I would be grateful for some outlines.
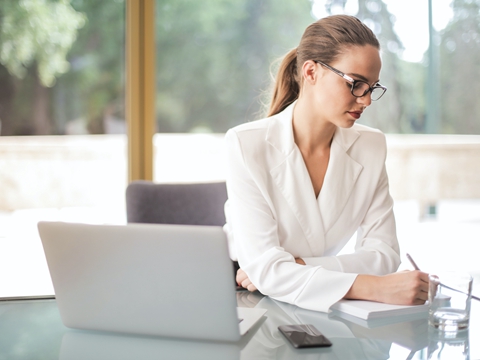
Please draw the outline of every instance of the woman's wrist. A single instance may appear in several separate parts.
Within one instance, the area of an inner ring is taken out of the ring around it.
[[[380,301],[380,294],[379,290],[381,290],[381,277],[372,275],[358,275],[355,280],[351,287],[347,293],[344,297],[346,299],[365,300],[376,301]]]

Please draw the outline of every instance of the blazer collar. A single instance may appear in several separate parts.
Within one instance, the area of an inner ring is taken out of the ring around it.
[[[294,141],[292,119],[295,102],[278,114],[274,115],[268,125],[266,140],[269,144],[280,152],[279,161],[273,161],[270,173],[274,181],[295,214],[302,228],[313,255],[320,255],[324,253],[325,247],[325,235],[339,217],[352,191],[356,181],[363,167],[349,156],[348,152],[350,148],[360,135],[358,131],[350,129],[337,128],[333,138],[329,164],[322,189],[318,201],[315,197],[312,184],[307,169],[300,151]]]
[[[353,128],[346,129],[344,128],[337,127],[336,131],[334,135],[333,142],[334,142],[342,148],[344,152],[348,152],[350,148],[360,135],[358,131]]]
[[[321,213],[326,233],[333,226],[342,212],[347,202],[350,197],[358,177],[363,170],[363,166],[350,156],[348,151],[351,146],[360,135],[358,131],[338,128],[335,134],[330,151],[330,158],[324,180],[323,185],[318,198]]]
[[[269,121],[266,136],[266,141],[279,151],[286,156],[292,152],[295,147],[293,132],[293,111],[296,101],[281,112],[271,117],[271,120]]]
[[[293,113],[294,107],[297,101],[295,101],[281,112],[271,117],[271,120],[268,125],[266,136],[266,141],[272,145],[275,148],[286,156],[294,150],[296,145],[295,145],[293,133]],[[337,127],[333,140],[346,153],[360,135],[358,131],[352,128],[348,129]]]

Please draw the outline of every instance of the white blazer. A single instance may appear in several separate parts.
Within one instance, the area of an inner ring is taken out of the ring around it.
[[[282,112],[269,118],[240,125],[228,131],[226,135],[227,159],[227,180],[228,200],[225,207],[227,222],[225,229],[228,235],[232,259],[238,259],[240,266],[260,292],[273,298],[309,309],[327,312],[331,306],[347,293],[358,274],[373,274],[382,275],[396,271],[400,263],[399,246],[397,241],[392,199],[389,193],[388,180],[385,168],[386,148],[385,137],[380,131],[358,124],[349,129],[337,128],[331,145],[330,158],[323,185],[317,200],[302,154],[294,142],[292,120],[294,103]],[[354,254],[335,256],[344,246],[357,230],[357,239]],[[307,265],[295,264],[296,257],[301,257]]]

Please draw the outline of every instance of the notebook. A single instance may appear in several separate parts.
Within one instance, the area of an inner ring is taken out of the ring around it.
[[[397,305],[381,303],[372,301],[356,300],[341,300],[332,305],[330,309],[354,316],[366,320],[379,319],[388,317],[405,316],[413,315],[428,312],[428,304],[411,306],[403,305]]]
[[[117,332],[121,333],[221,341],[236,341],[264,316],[265,309],[236,308],[236,294],[233,280],[233,267],[228,252],[226,236],[221,227],[203,226],[144,224],[114,225],[94,225],[54,222],[39,222],[38,227],[51,277],[60,314],[64,325],[71,328]]]

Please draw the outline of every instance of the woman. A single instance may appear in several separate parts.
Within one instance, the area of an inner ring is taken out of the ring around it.
[[[238,261],[241,268],[237,273],[237,283],[251,291],[257,290],[273,298],[313,310],[328,311],[331,305],[343,298],[371,300],[397,304],[422,304],[427,299],[428,275],[418,271],[396,272],[400,258],[393,211],[393,202],[389,194],[387,174],[385,168],[386,146],[384,135],[379,131],[356,123],[371,102],[381,97],[386,90],[379,82],[381,63],[378,41],[372,31],[355,17],[338,15],[321,19],[307,28],[298,47],[287,54],[280,65],[268,118],[238,126],[228,131],[226,137],[228,163],[227,186],[229,199],[226,205],[227,223],[225,227],[229,239],[232,258]],[[358,235],[354,254],[336,256],[356,231]]]

